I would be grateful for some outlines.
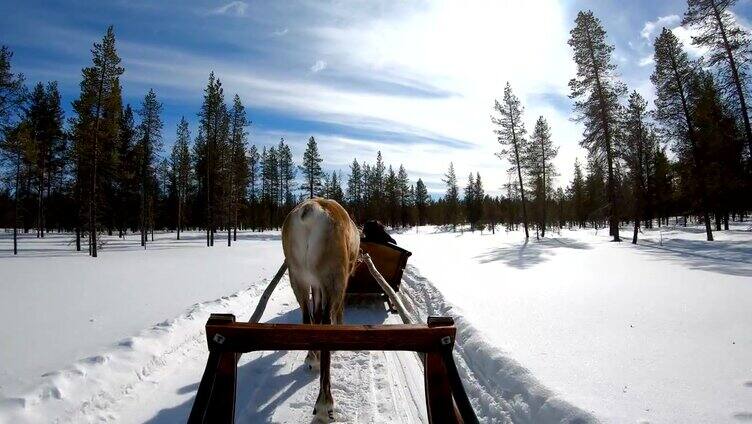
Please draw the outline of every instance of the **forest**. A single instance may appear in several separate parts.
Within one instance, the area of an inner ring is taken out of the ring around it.
[[[15,252],[19,233],[71,232],[71,249],[86,250],[94,257],[103,245],[100,235],[140,234],[140,243],[146,247],[156,231],[168,231],[203,230],[208,246],[236,240],[238,231],[279,228],[286,214],[303,198],[322,196],[340,201],[358,224],[374,218],[395,229],[430,224],[453,230],[524,230],[526,236],[542,237],[558,228],[608,228],[613,241],[621,241],[620,228],[630,228],[632,243],[637,243],[641,227],[703,223],[708,242],[713,240],[713,232],[728,230],[729,221],[744,221],[752,205],[752,131],[747,103],[749,93],[750,35],[732,16],[732,1],[689,0],[682,24],[693,29],[692,43],[707,52],[695,59],[672,31],[664,28],[654,43],[654,66],[651,79],[656,98],[653,106],[622,82],[603,24],[591,11],[581,11],[574,22],[568,42],[577,71],[569,83],[574,119],[583,125],[581,144],[588,152],[587,163],[573,162],[574,178],[559,188],[553,182],[558,174],[552,162],[559,151],[546,117],[538,117],[530,134],[526,126],[525,108],[509,83],[489,110],[499,146],[499,167],[511,166],[500,196],[485,192],[480,172],[458,177],[451,162],[444,173],[445,193],[430,193],[422,179],[412,180],[403,165],[388,164],[388,157],[354,158],[347,173],[327,172],[315,138],[309,137],[303,157],[295,158],[284,138],[272,146],[256,146],[242,98],[226,93],[219,77],[212,72],[208,77],[196,129],[184,117],[175,129],[164,127],[161,117],[163,107],[155,90],[145,93],[139,105],[124,104],[120,80],[126,69],[117,52],[115,30],[109,26],[101,40],[93,44],[90,64],[81,71],[80,94],[66,117],[57,82],[51,81],[28,86],[23,76],[12,67],[13,51],[4,45],[0,51],[0,225],[13,233]],[[162,142],[167,131],[175,131],[175,144],[167,151]]]

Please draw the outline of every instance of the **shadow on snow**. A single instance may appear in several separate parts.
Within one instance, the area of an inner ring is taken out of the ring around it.
[[[522,245],[512,245],[494,248],[482,254],[474,257],[482,264],[500,261],[509,266],[519,269],[526,269],[549,260],[553,254],[551,250],[559,248],[576,249],[583,250],[592,248],[587,244],[573,239],[561,237],[554,238],[546,238],[539,240],[526,240]]]
[[[272,422],[275,410],[286,402],[297,392],[306,386],[318,380],[318,372],[308,370],[303,361],[305,354],[301,353],[293,358],[299,359],[298,363],[291,365],[282,361],[286,351],[266,351],[260,356],[238,367],[237,374],[236,411],[236,422],[256,423],[261,422]],[[179,422],[186,422],[193,404],[199,383],[195,382],[177,390],[178,394],[192,393],[190,398],[183,403],[174,407],[163,409],[146,422],[150,424],[163,424]],[[373,324],[383,323],[388,314],[384,308],[375,309],[367,304],[362,307],[356,306],[352,309],[348,308],[345,313],[346,323]],[[285,323],[296,324],[301,322],[301,310],[297,308],[267,321],[271,323]],[[293,405],[304,409],[308,413],[312,413],[313,403],[309,405]],[[332,360],[336,360],[333,355]]]

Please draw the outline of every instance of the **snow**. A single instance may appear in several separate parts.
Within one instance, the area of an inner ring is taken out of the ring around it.
[[[412,251],[400,294],[415,321],[424,322],[428,315],[454,315],[458,329],[455,358],[469,397],[482,423],[629,422],[739,422],[752,417],[752,315],[748,307],[752,292],[752,234],[746,224],[716,234],[716,243],[703,242],[702,229],[675,227],[645,231],[639,245],[609,242],[606,234],[592,230],[566,231],[524,243],[520,233],[447,232],[430,226],[394,235],[400,245]],[[19,257],[10,256],[7,233],[0,240],[0,319],[14,324],[0,329],[0,422],[181,422],[188,416],[207,356],[203,325],[211,312],[232,312],[241,320],[247,319],[282,258],[278,233],[243,233],[230,249],[221,242],[209,250],[201,233],[190,233],[178,243],[172,234],[156,234],[157,240],[144,252],[133,235],[124,241],[109,237],[97,260],[71,251],[69,235],[53,235],[41,241],[25,235]],[[332,386],[338,422],[426,422],[422,370],[413,353],[334,352],[332,370]],[[256,352],[240,359],[236,415],[239,422],[309,422],[319,379],[303,365],[304,352]],[[300,322],[300,313],[285,276],[272,297],[262,322]],[[377,304],[349,304],[344,316],[347,323],[395,323],[399,319]]]
[[[19,256],[13,257],[10,234],[4,233],[0,241],[0,321],[15,324],[0,326],[0,339],[5,341],[0,353],[0,397],[14,397],[38,383],[40,374],[54,371],[154,324],[175,317],[193,303],[212,300],[233,293],[274,273],[282,260],[278,233],[242,233],[239,245],[228,248],[221,235],[212,249],[205,248],[204,233],[186,233],[177,241],[174,234],[157,234],[145,251],[139,244],[139,235],[130,235],[124,240],[109,236],[95,261],[84,251],[76,253],[70,235],[49,234],[43,239],[37,239],[31,234],[23,236],[19,243]]]
[[[703,229],[674,227],[646,231],[638,245],[610,242],[603,230],[562,231],[543,240],[525,243],[521,233],[455,233],[423,228],[394,236],[399,243],[414,253],[409,262],[440,290],[486,338],[486,342],[503,349],[503,356],[521,364],[545,386],[565,400],[592,413],[603,422],[734,422],[752,416],[752,371],[749,360],[752,355],[752,278],[752,236],[748,224],[735,226],[729,232],[716,232],[716,242],[705,243]]]

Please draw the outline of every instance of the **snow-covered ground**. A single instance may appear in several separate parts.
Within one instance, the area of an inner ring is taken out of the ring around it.
[[[105,237],[106,242],[97,259],[90,258],[85,251],[75,252],[71,235],[48,234],[44,239],[37,239],[31,234],[21,237],[19,256],[12,256],[10,233],[0,233],[0,318],[5,325],[0,326],[0,339],[3,343],[0,353],[0,397],[14,397],[38,383],[42,374],[59,369],[79,359],[93,355],[114,343],[154,324],[177,316],[194,303],[208,301],[232,294],[274,273],[282,259],[278,233],[243,233],[237,246],[228,249],[221,236],[214,248],[207,249],[203,233],[186,233],[179,242],[173,234],[155,234],[155,242],[150,242],[145,251],[139,244],[139,235],[129,235],[124,239]]]
[[[468,392],[482,422],[698,422],[737,422],[752,419],[752,284],[752,234],[745,225],[716,235],[718,242],[704,243],[701,230],[690,227],[648,231],[640,245],[610,243],[601,230],[568,231],[524,243],[520,233],[450,233],[431,227],[395,235],[399,243],[413,252],[400,292],[416,320],[423,322],[428,315],[455,315],[459,331],[455,355]],[[10,256],[7,233],[0,240],[0,316],[6,324],[0,330],[0,422],[97,421],[175,423],[186,419],[207,355],[202,328],[210,312],[231,312],[245,320],[282,259],[278,233],[243,233],[234,247],[205,248],[202,234],[194,232],[178,243],[172,234],[161,235],[144,253],[133,236],[124,242],[111,237],[97,260],[71,251],[70,237],[53,235],[45,240],[24,237],[20,256]],[[333,355],[333,393],[340,422],[424,422],[425,414],[421,371],[412,353],[338,352]],[[239,422],[303,422],[309,419],[317,388],[317,377],[302,366],[303,352],[262,352],[244,356],[240,363],[237,415]],[[298,322],[300,313],[285,279],[272,298],[263,321]],[[346,322],[397,322],[379,306],[352,305],[345,311]]]
[[[638,245],[608,242],[607,231],[563,231],[538,242],[534,238],[525,244],[521,233],[482,234],[439,232],[435,229],[412,230],[394,238],[414,253],[409,262],[464,314],[492,344],[528,369],[540,382],[570,402],[589,411],[603,421],[614,423],[639,422],[669,423],[682,422],[722,423],[752,420],[752,233],[748,223],[715,234],[716,242],[706,243],[702,228],[667,228],[647,231]]]

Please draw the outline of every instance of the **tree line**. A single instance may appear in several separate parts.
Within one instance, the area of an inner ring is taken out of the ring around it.
[[[713,220],[717,231],[728,228],[729,219],[743,219],[752,204],[752,134],[746,102],[751,47],[749,34],[735,21],[730,9],[736,1],[688,0],[682,24],[694,29],[693,45],[706,49],[706,55],[692,60],[675,33],[664,27],[654,42],[654,70],[650,78],[656,93],[655,108],[651,110],[641,94],[635,90],[630,92],[620,79],[612,55],[614,48],[606,39],[606,33],[599,19],[590,11],[579,11],[569,39],[578,73],[569,81],[570,97],[574,103],[574,119],[585,126],[581,144],[588,152],[587,177],[579,163],[575,163],[574,178],[565,192],[554,192],[547,183],[556,174],[549,161],[558,152],[550,142],[550,130],[544,118],[539,118],[532,135],[527,139],[523,117],[524,110],[507,83],[502,101],[496,101],[492,118],[502,150],[498,155],[511,163],[515,187],[508,186],[507,199],[518,198],[526,238],[529,222],[534,222],[542,237],[551,221],[546,211],[559,201],[560,219],[580,227],[601,225],[606,220],[614,241],[620,241],[620,225],[630,221],[633,225],[632,243],[636,243],[641,225],[649,227],[667,222],[670,216],[694,216],[704,224],[707,241],[713,241]]]
[[[508,180],[497,197],[485,193],[480,173],[470,174],[462,190],[452,163],[444,176],[445,194],[431,196],[422,178],[412,183],[404,167],[387,165],[379,151],[373,163],[353,159],[348,173],[325,173],[315,137],[310,137],[298,165],[285,139],[260,149],[249,142],[249,120],[240,96],[236,95],[228,103],[221,80],[211,72],[203,96],[197,128],[191,129],[184,116],[176,127],[176,141],[170,152],[163,151],[162,106],[155,91],[149,90],[138,105],[123,104],[120,78],[125,70],[118,55],[112,26],[92,49],[92,64],[82,70],[79,96],[72,104],[73,115],[66,120],[56,82],[38,83],[29,90],[22,75],[11,70],[12,51],[3,46],[0,50],[0,166],[0,218],[5,228],[13,228],[15,252],[18,231],[35,231],[38,238],[50,231],[72,231],[77,251],[86,248],[94,257],[102,243],[99,236],[136,232],[145,247],[156,230],[175,230],[177,239],[185,229],[203,229],[208,247],[224,236],[229,246],[237,237],[237,230],[278,228],[289,210],[304,197],[325,196],[343,203],[357,223],[373,218],[393,227],[434,224],[454,229],[468,223],[470,229],[496,231],[498,226],[544,237],[547,229],[567,227],[608,227],[613,240],[620,241],[620,226],[632,224],[635,244],[641,227],[668,224],[669,217],[693,218],[704,224],[708,241],[715,230],[728,229],[729,220],[744,219],[752,201],[752,137],[746,103],[750,41],[729,10],[734,1],[689,0],[683,23],[697,30],[692,43],[708,50],[705,56],[693,60],[673,32],[664,28],[654,43],[654,70],[651,77],[657,96],[652,110],[638,91],[629,92],[619,77],[602,24],[589,10],[578,13],[569,42],[578,71],[569,83],[575,119],[584,125],[582,145],[589,153],[586,164],[575,161],[573,180],[565,187],[555,189],[557,147],[546,117],[537,117],[531,134],[527,133],[523,106],[507,82],[502,98],[494,103],[492,121],[501,150],[496,156],[509,163]]]

